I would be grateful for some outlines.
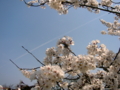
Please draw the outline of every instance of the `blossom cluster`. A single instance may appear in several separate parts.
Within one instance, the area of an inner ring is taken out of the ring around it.
[[[74,70],[73,71],[68,73],[72,75],[74,75],[72,76],[79,74],[81,71],[83,73],[89,71],[90,70],[94,70],[96,68],[96,64],[94,60],[94,57],[91,55],[79,55],[77,56],[69,55],[69,57],[64,57],[62,61],[62,67],[64,71]]]
[[[58,40],[56,49],[55,47],[49,48],[46,50],[46,57],[44,59],[44,63],[45,65],[54,64],[60,65],[65,72],[69,71],[70,70],[74,70],[71,72],[69,72],[69,74],[74,75],[76,75],[81,72],[84,72],[95,69],[96,68],[96,64],[94,60],[94,57],[91,55],[82,55],[74,56],[71,52],[70,45],[74,45],[74,42],[71,37],[68,37],[66,36]]]
[[[47,65],[42,67],[41,66],[40,70],[35,70],[37,71],[33,70],[31,72],[26,70],[21,70],[21,71],[25,77],[29,78],[31,80],[38,80],[39,81],[39,85],[37,85],[33,88],[31,89],[34,90],[41,90],[42,87],[43,89],[44,90],[49,90],[57,84],[55,83],[61,81],[64,77],[64,73],[62,69],[58,66],[55,66]]]
[[[56,47],[48,48],[46,51],[46,56],[44,59],[44,66],[40,67],[40,69],[39,70],[35,69],[37,70],[34,69],[30,71],[22,69],[21,70],[21,71],[25,77],[29,78],[32,82],[32,80],[37,80],[37,84],[30,90],[50,90],[54,87],[58,86],[64,89],[71,89],[69,88],[76,90],[103,90],[107,87],[112,89],[113,90],[117,90],[117,89],[120,84],[120,73],[119,75],[120,69],[120,55],[119,53],[114,61],[114,59],[116,55],[113,51],[107,49],[107,48],[104,44],[100,44],[100,41],[98,40],[94,40],[87,46],[88,54],[86,55],[75,55],[72,51],[70,47],[72,45],[74,45],[74,42],[72,38],[66,36],[58,40]],[[103,68],[103,70],[100,70],[95,73],[92,73],[91,70],[95,70],[97,68]],[[66,81],[68,80],[73,80],[70,82]]]
[[[71,84],[71,88],[74,88],[74,90],[95,90],[93,89],[98,90],[104,90],[104,84],[102,80],[103,79],[96,78],[96,75],[98,74],[93,73],[95,74],[88,72],[85,74],[86,73],[80,74],[80,80],[79,78],[76,82],[72,82]]]
[[[98,40],[94,40],[87,46],[88,54],[93,55],[99,54],[97,55],[99,55],[105,52],[106,50],[106,46],[103,44],[101,44],[99,48],[98,44],[101,42]]]
[[[55,47],[48,48],[46,51],[46,57],[44,59],[44,64],[47,65],[52,63],[53,64],[60,62],[62,61],[60,60],[64,57],[61,57],[61,55],[65,56],[69,56],[70,52],[70,45],[74,45],[74,42],[71,37],[66,36],[58,40],[56,49]]]
[[[107,87],[108,86],[111,88],[116,88],[113,90],[117,90],[118,86],[118,80],[115,79],[117,79],[117,75],[115,74],[113,74],[115,73],[111,71],[111,72],[105,74],[103,82],[104,81]],[[112,66],[111,65],[111,67],[112,67]],[[112,84],[112,85],[111,86],[111,84]]]
[[[116,11],[119,12],[120,10],[120,6],[118,5],[112,5],[113,2],[110,0],[99,0],[101,1],[95,0],[33,0],[25,3],[29,6],[27,7],[34,6],[35,3],[35,6],[37,2],[38,5],[36,5],[42,7],[40,8],[45,8],[45,5],[46,3],[49,7],[58,11],[58,13],[62,14],[66,14],[68,13],[68,9],[71,7],[78,8],[82,7],[83,8],[87,8],[87,10],[91,12],[97,13],[101,12],[100,11],[99,7],[100,8],[106,7],[109,8],[110,12],[112,11]],[[113,8],[110,7],[112,6]]]
[[[95,40],[93,41],[87,46],[88,54],[96,56],[94,58],[95,61],[96,59],[97,67],[103,66],[108,67],[111,63],[113,60],[115,56],[115,53],[112,51],[107,49],[105,45],[104,44],[98,45],[100,42],[99,40]]]
[[[112,4],[111,0],[101,0],[101,5],[104,6],[111,6]]]
[[[108,27],[107,32],[105,31],[100,32],[103,34],[107,34],[112,35],[120,36],[120,22],[119,24],[118,20],[116,20],[112,23],[104,21],[106,20],[101,19],[100,21],[103,22],[101,23]]]
[[[49,1],[48,5],[52,8],[56,10],[61,14],[67,14],[67,8],[65,8],[65,6],[61,3],[65,1],[66,0],[49,0]]]
[[[91,85],[87,85],[83,87],[83,90],[94,90],[95,89],[104,90],[104,88],[102,80],[98,79],[94,79],[91,81]]]
[[[36,79],[36,70],[29,71],[25,70],[21,70],[22,73],[25,77],[30,79],[31,81]]]

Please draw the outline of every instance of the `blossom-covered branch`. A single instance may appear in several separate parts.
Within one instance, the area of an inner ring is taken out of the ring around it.
[[[30,6],[35,7],[37,7],[42,6],[40,7],[45,8],[45,6],[46,4],[52,8],[56,10],[60,13],[62,14],[66,14],[67,13],[69,8],[71,7],[78,8],[85,8],[89,10],[87,11],[96,12],[94,13],[98,13],[101,11],[99,10],[104,11],[111,13],[113,13],[119,16],[120,16],[120,7],[118,5],[114,5],[113,7],[112,3],[117,4],[120,2],[116,3],[111,0],[101,0],[101,2],[99,2],[96,0],[35,0],[27,2],[24,0],[23,0],[26,5],[30,7]]]
[[[90,89],[99,90],[103,90],[106,88],[110,88],[113,90],[117,90],[115,89],[119,87],[120,77],[119,71],[120,71],[120,58],[119,50],[117,54],[112,51],[107,49],[107,47],[103,44],[98,44],[101,42],[98,40],[93,40],[87,47],[88,55],[79,55],[73,54],[73,52],[71,49],[71,45],[74,45],[74,42],[72,38],[67,36],[64,36],[64,37],[58,40],[57,45],[56,47],[52,47],[47,49],[46,52],[46,56],[43,61],[45,66],[33,68],[31,69],[19,68],[23,75],[28,78],[32,81],[35,80],[37,81],[37,85],[30,90],[36,90],[37,87],[38,89],[39,90],[49,90],[55,87],[61,88],[61,90],[66,90],[64,89],[72,90],[70,89],[77,90],[92,90]],[[93,70],[97,68],[101,68],[103,69],[102,71],[98,71],[95,73],[94,74],[89,71]],[[111,64],[113,61],[114,59],[114,62],[111,66]],[[16,65],[17,69],[19,67],[14,63]],[[110,85],[114,85],[114,87],[113,87]],[[24,50],[28,51],[27,49]]]

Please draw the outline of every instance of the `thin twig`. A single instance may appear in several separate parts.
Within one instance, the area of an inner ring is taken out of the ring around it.
[[[120,52],[120,47],[118,51],[119,52],[117,52],[115,57],[113,61],[110,65],[112,65],[116,59],[118,55]]]
[[[40,68],[41,67],[29,68],[21,68],[10,59],[10,60],[18,69],[23,70],[32,70]]]
[[[67,48],[72,54],[76,56],[76,54],[69,49],[71,48]]]
[[[74,70],[69,70],[64,73],[68,73]]]
[[[35,58],[38,62],[44,66],[46,66],[38,59],[30,52],[25,48],[24,47],[24,46],[21,47],[25,50]]]
[[[39,68],[41,67],[37,67],[33,68],[21,68],[21,70],[34,70]]]
[[[10,59],[10,60],[18,69],[22,69],[21,68]]]
[[[114,59],[115,60],[120,52],[120,47]]]

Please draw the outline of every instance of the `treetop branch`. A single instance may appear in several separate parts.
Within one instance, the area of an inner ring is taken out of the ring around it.
[[[21,68],[10,59],[10,60],[18,69],[23,70],[32,70],[40,68],[41,67],[29,68]]]
[[[46,66],[38,59],[30,52],[23,46],[21,47],[25,50],[31,55],[41,64],[43,65],[41,66]]]
[[[22,69],[10,59],[9,59],[18,69]]]
[[[21,68],[21,70],[35,70],[40,68],[41,67],[37,67],[33,68]]]

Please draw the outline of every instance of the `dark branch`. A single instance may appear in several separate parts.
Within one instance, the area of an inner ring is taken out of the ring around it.
[[[120,52],[120,47],[118,51],[119,52],[117,52],[115,57],[113,61],[110,65],[109,67],[104,67],[102,63],[102,66],[96,68],[101,68],[106,71],[109,72],[108,68],[112,65],[113,65],[114,62],[118,56],[118,55]],[[119,72],[119,71],[118,70],[118,72]]]
[[[91,83],[91,82],[90,78],[87,73],[84,73],[84,75],[86,78],[86,83],[92,84]]]
[[[118,51],[119,52],[117,52],[115,57],[113,61],[110,65],[112,65],[116,59],[118,55],[120,52],[120,47]]]
[[[76,56],[77,55],[73,52],[68,48],[67,48],[72,54]]]
[[[106,67],[101,66],[97,68],[101,68],[107,72],[109,72],[108,68]]]
[[[120,47],[114,59],[115,60],[120,52]]]
[[[10,59],[10,60],[18,69],[22,69],[17,66],[19,65],[17,65]]]
[[[36,67],[34,68],[21,68],[21,70],[35,70],[41,67]]]
[[[18,69],[23,70],[32,70],[40,68],[41,67],[29,68],[21,68],[17,65],[10,59],[10,60]]]
[[[80,6],[90,7],[91,8],[100,10],[105,11],[111,13],[120,15],[120,12],[113,11],[108,9],[109,8],[106,9],[97,7],[86,5],[80,4]],[[116,9],[114,7],[110,7],[112,9]],[[106,5],[106,7],[107,7],[107,6]]]
[[[28,50],[22,46],[23,49],[25,50],[35,58],[38,62],[44,66],[46,66],[38,59],[30,52]]]
[[[59,87],[63,90],[65,89],[59,85],[59,82],[56,82]]]
[[[64,73],[68,73],[74,70],[69,70]]]
[[[100,10],[104,11],[118,15],[120,15],[120,12],[113,11],[115,8],[114,7],[110,7],[106,6],[104,6],[108,8],[104,8],[103,6],[103,8],[91,6],[84,4],[79,4],[79,7],[89,7],[93,9],[93,10],[97,9],[95,10]],[[34,7],[37,7],[45,5],[47,2],[49,2],[49,1],[43,2],[45,3],[40,3],[37,5],[31,4],[33,3],[28,3],[24,0],[23,0],[26,5]],[[71,7],[68,7],[68,9],[72,7],[74,7],[74,2],[72,3],[68,1],[62,2],[63,5],[69,6]],[[116,2],[110,1],[116,4],[118,4],[119,3],[120,5],[120,2]],[[70,5],[71,5],[72,6],[70,6]]]

